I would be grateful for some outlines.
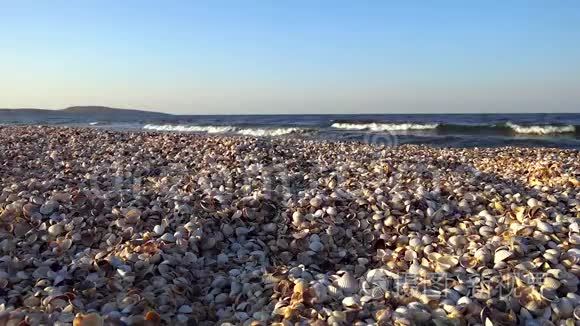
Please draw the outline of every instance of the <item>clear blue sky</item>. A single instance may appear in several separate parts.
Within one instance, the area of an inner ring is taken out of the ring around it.
[[[0,1],[0,107],[25,107],[60,108],[73,105],[93,104],[181,113],[232,113],[455,112],[552,112],[557,111],[580,112],[580,1],[209,1]]]

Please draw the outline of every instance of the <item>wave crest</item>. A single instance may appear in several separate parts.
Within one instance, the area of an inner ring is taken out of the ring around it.
[[[142,128],[147,130],[166,131],[195,132],[204,132],[212,134],[217,133],[230,133],[251,136],[279,136],[294,133],[302,132],[303,130],[299,128],[241,128],[233,126],[210,126],[188,125],[161,125],[147,124]]]
[[[533,134],[544,135],[548,134],[569,133],[575,133],[575,126],[571,125],[534,125],[524,126],[509,122],[507,122],[506,125],[517,133],[526,134]]]
[[[331,126],[332,128],[350,130],[359,130],[382,131],[394,131],[417,130],[429,130],[437,128],[440,125],[436,123],[427,124],[409,123],[333,123]]]

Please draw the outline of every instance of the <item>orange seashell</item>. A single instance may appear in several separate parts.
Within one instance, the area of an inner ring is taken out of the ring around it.
[[[75,317],[73,321],[73,326],[102,326],[104,325],[104,321],[103,317],[96,313],[84,314],[79,313]]]
[[[149,322],[149,324],[154,325],[160,325],[161,323],[161,319],[160,315],[156,312],[152,310],[149,310],[145,315],[145,320]]]

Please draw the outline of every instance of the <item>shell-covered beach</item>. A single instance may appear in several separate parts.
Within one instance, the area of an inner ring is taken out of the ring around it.
[[[391,147],[351,142],[333,142],[287,137],[264,138],[156,132],[128,132],[81,128],[0,126],[0,325],[313,325],[580,325],[580,224],[580,152],[575,150],[517,147],[454,149],[412,145]]]

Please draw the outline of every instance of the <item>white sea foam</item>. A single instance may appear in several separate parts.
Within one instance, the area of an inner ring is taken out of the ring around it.
[[[534,125],[524,126],[508,122],[507,121],[506,125],[517,133],[526,134],[534,134],[543,135],[550,134],[567,133],[571,133],[575,132],[575,126],[571,125],[565,125],[561,126],[553,125]]]
[[[356,130],[384,131],[394,131],[417,130],[426,130],[438,128],[438,124],[435,123],[431,124],[401,123],[335,123],[330,126],[337,129]]]
[[[89,125],[94,126],[94,125],[98,125],[100,123],[98,122],[90,122]]]
[[[219,133],[226,133],[233,132],[237,129],[232,126],[209,126],[187,125],[161,125],[147,124],[142,128],[147,130],[168,131],[193,132]]]
[[[147,130],[168,131],[193,132],[220,133],[232,133],[251,136],[279,136],[302,131],[302,129],[296,128],[273,128],[269,129],[265,128],[240,128],[233,126],[209,126],[187,125],[161,125],[147,124],[142,128]]]
[[[236,132],[243,135],[258,136],[279,136],[292,133],[299,132],[302,130],[298,128],[286,128],[266,129],[258,128],[254,129],[250,128],[244,128],[246,129],[241,129]]]

